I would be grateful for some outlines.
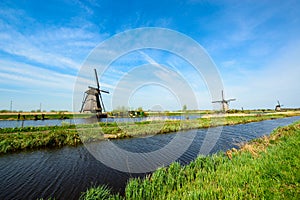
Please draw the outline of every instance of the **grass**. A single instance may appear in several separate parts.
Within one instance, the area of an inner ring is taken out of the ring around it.
[[[110,194],[110,190],[107,186],[101,185],[102,186],[97,186],[99,187],[92,188],[81,195],[80,199],[109,199]]]
[[[103,122],[94,124],[76,125],[78,126],[66,124],[62,126],[29,127],[15,128],[0,128],[0,153],[5,153],[18,151],[26,149],[33,149],[53,147],[61,147],[67,145],[75,146],[84,142],[93,142],[109,138],[110,139],[117,139],[135,137],[146,135],[162,134],[181,131],[182,130],[196,129],[224,125],[229,125],[254,122],[270,119],[275,119],[292,116],[291,114],[278,114],[276,115],[264,115],[242,116],[228,116],[224,118],[218,117],[204,118],[189,120],[150,121],[123,123],[115,123],[117,122],[107,123]]]
[[[276,129],[269,137],[264,136],[244,145],[238,150],[234,149],[230,150],[225,153],[220,153],[205,157],[200,156],[188,165],[182,166],[178,163],[174,163],[166,168],[160,168],[152,174],[143,179],[138,178],[132,179],[128,182],[123,197],[118,194],[111,194],[107,188],[98,187],[89,189],[82,195],[82,199],[89,200],[96,199],[141,199],[145,200],[150,199],[300,199],[300,158],[299,154],[300,146],[300,120],[297,123],[281,128]],[[97,194],[102,192],[105,189],[105,198],[101,198],[101,196],[89,196],[90,192]]]
[[[44,131],[57,130],[72,129],[76,128],[75,125],[64,125],[62,126],[42,126],[34,127],[30,126],[28,127],[24,127],[6,128],[0,128],[0,134],[11,133],[18,133],[33,132]]]
[[[94,115],[92,114],[85,114],[79,113],[81,114],[75,114],[62,112],[58,112],[46,113],[42,112],[30,113],[24,113],[20,112],[20,118],[21,119],[18,119],[18,115],[19,113],[1,113],[0,116],[0,120],[35,120],[35,119],[40,120],[42,119],[42,114],[44,114],[44,118],[45,120],[50,119],[65,119],[84,118],[88,118]]]
[[[80,137],[75,130],[69,130],[60,129],[56,130],[52,130],[43,132],[23,133],[5,134],[0,134],[0,153],[4,153],[22,150],[27,149],[31,149],[51,147],[60,147],[66,145],[70,145],[74,146],[81,143]]]

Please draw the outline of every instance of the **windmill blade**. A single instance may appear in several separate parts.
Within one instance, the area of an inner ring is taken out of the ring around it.
[[[105,112],[105,108],[102,97],[101,92],[106,93],[110,94],[109,93],[109,91],[104,90],[100,90],[100,86],[97,73],[96,69],[94,69],[95,75],[97,86],[98,94],[100,99],[100,103],[103,111]]]
[[[280,103],[278,99],[277,102],[279,106],[280,104]]]
[[[222,103],[224,101],[212,101],[212,103]]]
[[[100,85],[99,84],[98,77],[96,69],[94,69],[96,81],[97,85],[97,89],[100,90]]]
[[[102,108],[105,113],[105,109],[102,97],[101,93],[99,93],[99,95],[102,107]]]
[[[81,114],[83,111],[83,109],[85,105],[88,95],[87,96],[85,92],[83,99],[82,104],[80,111]]]
[[[230,99],[226,100],[227,102],[231,101],[235,101],[237,99]]]
[[[109,91],[104,90],[100,90],[100,92],[106,93],[109,94]]]
[[[222,101],[226,100],[224,98],[224,91],[222,89]]]

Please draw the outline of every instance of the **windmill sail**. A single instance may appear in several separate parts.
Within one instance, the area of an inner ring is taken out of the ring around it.
[[[277,105],[275,107],[275,111],[281,111],[281,107],[284,106],[280,104],[279,100],[277,100]]]
[[[100,86],[96,69],[94,69],[96,82],[97,88],[89,86],[87,91],[85,91],[81,109],[80,113],[81,112],[90,112],[100,114],[102,114],[103,110],[105,112],[104,104],[102,99],[101,92],[108,93],[110,92],[104,90],[100,90]]]
[[[222,100],[214,101],[211,102],[214,103],[221,103],[222,107],[222,111],[225,112],[229,110],[229,103],[230,101],[234,101],[237,99],[231,99],[225,100],[224,95],[223,89],[222,91]]]

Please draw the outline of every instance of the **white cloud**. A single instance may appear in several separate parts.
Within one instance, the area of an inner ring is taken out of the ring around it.
[[[249,71],[240,77],[240,73],[232,72],[231,75],[224,78],[225,88],[227,91],[228,97],[236,97],[238,100],[231,105],[237,108],[243,107],[246,108],[274,108],[279,99],[286,107],[300,107],[299,77],[300,71],[300,61],[299,57],[300,53],[300,41],[295,41],[291,44],[287,45],[279,51],[277,59],[271,60],[264,66],[260,69]]]
[[[66,90],[70,92],[73,88],[74,83],[75,79],[75,76],[60,73],[46,69],[43,69],[39,67],[26,64],[17,62],[7,61],[0,61],[0,78],[1,76],[0,82],[7,85],[20,87],[24,87],[28,89],[33,88],[40,88],[41,91],[45,90]]]
[[[228,68],[233,67],[234,67],[234,64],[235,66],[237,62],[235,61],[237,60],[226,60],[228,61],[224,61],[221,63],[222,67]]]
[[[46,26],[27,16],[25,12],[21,10],[11,9],[5,9],[0,12],[0,50],[9,54],[13,57],[19,57],[23,58],[25,62],[34,62],[45,65],[54,67],[60,69],[78,70],[83,60],[94,47],[105,38],[109,35],[105,34],[100,34],[93,31],[96,26],[89,22],[80,27],[57,26],[51,25]],[[30,30],[19,30],[23,23],[28,23],[33,25]],[[77,2],[81,5],[84,5],[79,1]]]
[[[78,45],[78,44],[85,48],[91,49],[91,44],[89,43],[82,42],[81,37],[80,39],[78,35],[80,34],[84,35],[85,33],[80,30],[60,30],[60,34],[52,33],[54,32],[49,32],[48,35],[43,35],[43,33],[37,33],[31,36],[24,35],[12,29],[5,31],[8,33],[0,35],[0,50],[4,51],[12,56],[16,56],[25,58],[26,60],[35,62],[46,65],[64,69],[70,69],[75,70],[79,69],[80,64],[86,55],[87,55],[88,51],[84,52],[87,54],[80,55],[72,51],[78,50],[82,53],[83,52]],[[75,41],[65,39],[64,32],[74,32],[78,31],[77,35],[73,36],[71,34],[67,34],[72,37],[78,37],[79,39]],[[79,58],[74,58],[75,55],[80,56]],[[58,34],[62,37],[58,38]],[[67,45],[62,45],[64,43]]]
[[[75,74],[80,67],[86,57],[93,48],[108,35],[104,33],[100,34],[94,31],[95,24],[88,22],[88,23],[81,21],[83,25],[79,27],[78,20],[76,26],[60,26],[40,24],[34,19],[28,16],[24,10],[7,8],[0,10],[0,52],[3,56],[0,62],[0,87],[1,93],[0,104],[7,102],[9,98],[25,99],[21,97],[26,92],[26,98],[28,102],[34,102],[45,97],[45,103],[49,102],[49,107],[56,109],[54,105],[58,108],[65,107],[71,108],[73,88],[76,78]],[[53,100],[53,98],[60,98],[61,105]],[[24,27],[24,24],[31,24],[31,27]]]

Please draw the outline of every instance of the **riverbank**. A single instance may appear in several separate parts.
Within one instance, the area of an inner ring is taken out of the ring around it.
[[[93,114],[79,113],[69,112],[65,112],[61,111],[59,112],[20,112],[4,113],[0,113],[0,120],[24,120],[39,120],[58,119],[68,119],[87,118],[88,118],[94,115]]]
[[[88,118],[95,117],[95,114],[91,113],[84,113],[64,111],[60,111],[54,112],[0,112],[0,120],[18,121],[35,120],[40,120],[63,119],[77,119],[81,118],[83,119]],[[176,111],[156,112],[150,111],[145,113],[149,117],[159,117],[166,116],[164,117],[175,116],[183,116],[196,115],[208,118],[209,117],[221,116],[218,111],[206,110],[198,110],[196,111]],[[291,114],[295,114],[300,115],[300,109],[295,109],[293,110],[288,110],[277,112],[270,110],[264,111],[266,110],[247,110],[243,111],[237,110],[232,110],[228,113],[223,115],[228,116],[249,116],[262,115]],[[112,112],[108,112],[108,117],[115,118],[116,114]],[[125,115],[122,117],[130,117],[129,115]]]
[[[67,145],[74,146],[81,144],[84,142],[92,142],[107,139],[118,139],[143,136],[144,135],[162,134],[187,130],[194,129],[214,127],[214,126],[231,125],[245,123],[255,122],[264,120],[275,119],[294,116],[298,114],[292,113],[288,114],[267,115],[239,116],[212,117],[189,120],[148,121],[127,123],[107,123],[103,122],[94,124],[84,125],[71,125],[43,127],[4,128],[0,130],[0,153],[2,154],[10,152],[16,152],[21,150],[45,148],[60,147]]]
[[[300,121],[291,125],[274,130],[269,136],[265,136],[254,140],[241,146],[239,150],[233,149],[229,150],[225,153],[220,153],[205,157],[200,156],[188,165],[182,166],[178,163],[173,163],[168,167],[159,169],[144,179],[131,179],[126,186],[124,197],[117,194],[111,194],[108,188],[104,186],[95,187],[88,190],[82,194],[81,199],[89,200],[96,199],[199,199],[296,199],[300,199],[300,160],[299,156],[300,144]]]

